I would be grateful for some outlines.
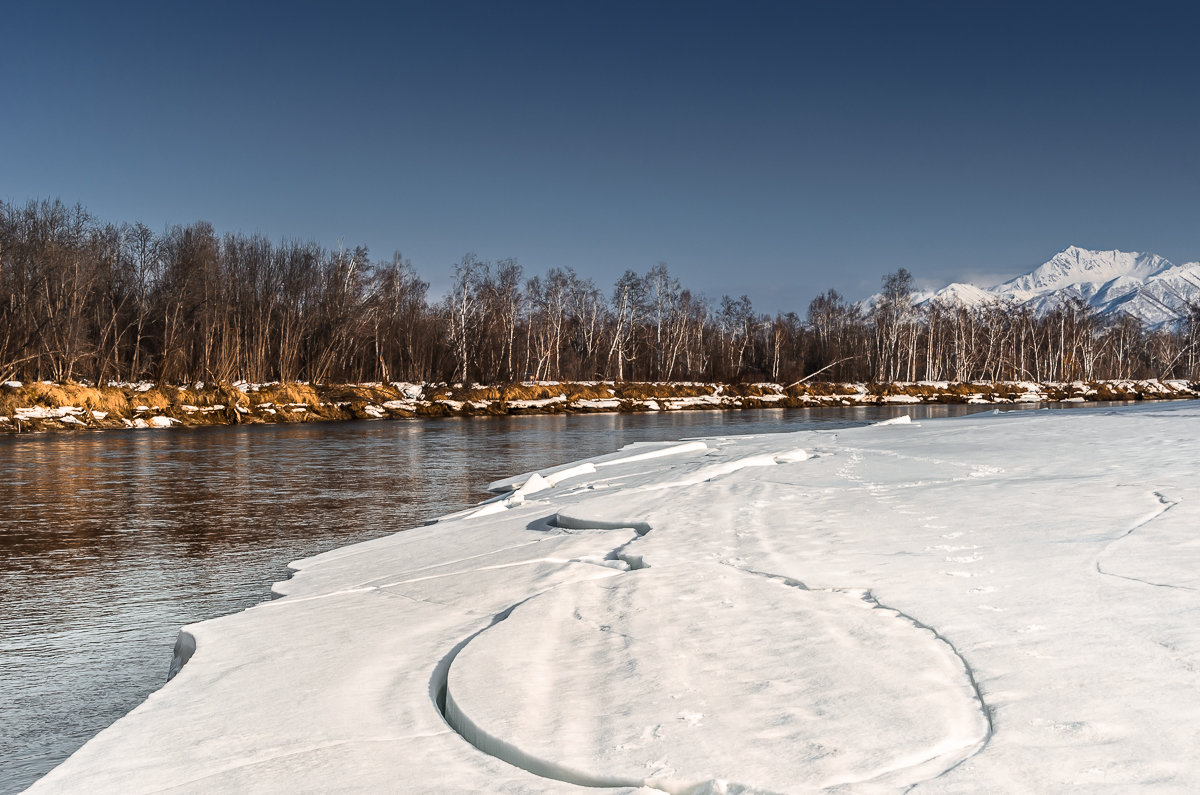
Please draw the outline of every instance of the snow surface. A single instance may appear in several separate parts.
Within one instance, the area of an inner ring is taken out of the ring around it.
[[[845,429],[647,445],[491,484],[505,494],[455,518],[296,562],[296,575],[274,588],[283,597],[240,613],[186,627],[179,637],[171,682],[37,783],[31,792],[287,791],[538,792],[579,791],[701,793],[803,792],[827,788],[857,792],[1200,791],[1200,405],[1155,405],[1126,409],[1016,412]]]

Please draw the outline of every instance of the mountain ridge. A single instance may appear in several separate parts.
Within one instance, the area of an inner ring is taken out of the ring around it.
[[[1030,307],[1040,315],[1071,299],[1082,300],[1102,315],[1129,314],[1152,328],[1164,327],[1184,318],[1192,305],[1200,305],[1200,262],[1188,262],[1177,265],[1157,254],[1114,250],[1093,250],[1071,245],[1027,273],[990,287],[956,282],[934,291],[914,294],[915,303],[924,306],[936,301],[951,305],[984,306],[990,303],[1013,303]]]

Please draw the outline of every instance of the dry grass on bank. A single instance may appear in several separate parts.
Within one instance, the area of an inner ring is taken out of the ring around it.
[[[106,413],[119,419],[132,415],[129,400],[122,390],[109,387],[91,387],[72,382],[53,384],[37,382],[22,385],[18,388],[0,388],[0,415],[10,416],[19,408],[43,407],[52,409],[72,406]]]
[[[617,393],[616,397],[625,400],[639,400],[698,397],[712,395],[717,387],[713,384],[683,383],[653,383],[623,382],[615,387]]]
[[[251,403],[256,406],[267,403],[281,405],[301,404],[315,406],[322,402],[316,390],[311,384],[290,382],[282,382],[263,386],[256,392],[251,392]]]
[[[817,397],[836,397],[857,394],[857,390],[852,385],[834,382],[806,382],[790,385],[786,390],[787,394],[796,397],[806,396]]]
[[[568,413],[608,410],[627,411],[773,407],[802,407],[911,402],[934,403],[1060,401],[1154,400],[1200,396],[1200,384],[1160,384],[1156,382],[1113,381],[1036,384],[1009,382],[937,382],[853,384],[817,382],[782,385],[763,383],[734,384],[623,382],[506,383],[493,385],[317,384],[291,382],[266,384],[242,389],[223,383],[203,387],[166,385],[94,387],[72,382],[53,384],[34,382],[16,387],[0,386],[0,430],[17,432],[87,427],[96,428],[143,427],[159,414],[188,426],[245,423],[286,423],[391,417]],[[45,409],[47,413],[23,412],[19,409]],[[711,397],[718,399],[691,401],[677,399]],[[543,406],[518,401],[549,401]],[[585,401],[609,401],[601,405],[587,405]],[[70,407],[68,412],[48,413]]]

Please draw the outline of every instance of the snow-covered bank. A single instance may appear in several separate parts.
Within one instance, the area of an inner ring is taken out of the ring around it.
[[[667,792],[804,791],[835,786],[857,791],[1110,791],[1199,789],[1200,619],[1200,406],[1182,402],[1106,411],[1025,412],[824,431],[633,446],[611,455],[495,483],[498,499],[438,523],[298,562],[295,577],[276,586],[283,599],[185,629],[176,678],[33,787],[32,791],[357,791],[521,792],[654,789]]]
[[[384,383],[348,384],[278,383],[195,384],[183,386],[113,383],[98,387],[76,384],[6,382],[0,385],[0,430],[17,433],[58,430],[166,428],[188,426],[391,419],[424,417],[623,412],[838,407],[898,404],[1027,404],[1200,398],[1200,385],[1189,381],[1152,379],[1085,382],[944,382],[732,384],[677,382],[527,382],[501,385]]]

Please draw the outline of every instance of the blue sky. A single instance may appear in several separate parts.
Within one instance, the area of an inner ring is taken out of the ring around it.
[[[4,3],[5,46],[0,49],[0,199],[56,198],[81,203],[105,220],[141,220],[155,229],[204,218],[220,230],[368,246],[378,259],[400,250],[438,290],[452,264],[470,251],[485,259],[517,258],[529,273],[570,265],[607,288],[626,267],[642,271],[663,260],[687,285],[710,296],[749,294],[759,311],[805,310],[811,297],[831,287],[856,300],[874,292],[882,274],[906,266],[926,285],[966,279],[988,284],[1029,269],[1068,245],[1153,251],[1177,262],[1200,259],[1200,60],[1194,55],[1199,16],[1188,3],[946,3],[450,2],[420,3]]]

